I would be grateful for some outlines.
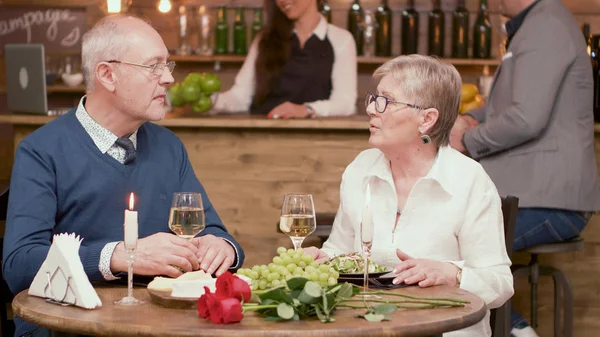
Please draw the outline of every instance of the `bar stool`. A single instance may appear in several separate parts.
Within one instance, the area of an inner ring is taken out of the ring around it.
[[[532,254],[528,265],[517,265],[513,266],[513,276],[515,279],[522,276],[529,276],[529,280],[531,291],[531,326],[536,329],[538,316],[537,314],[538,304],[537,291],[540,276],[551,276],[554,282],[554,337],[559,336],[560,326],[560,312],[562,306],[563,312],[563,337],[573,337],[573,297],[571,285],[566,275],[559,269],[549,266],[539,264],[538,259],[539,254],[559,253],[583,251],[584,247],[584,240],[578,236],[566,241],[557,243],[537,245],[522,251]],[[564,299],[561,304],[561,292]]]

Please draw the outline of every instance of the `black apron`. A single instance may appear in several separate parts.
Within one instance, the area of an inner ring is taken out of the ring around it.
[[[253,103],[250,110],[250,114],[261,114],[265,115],[278,105],[287,101],[297,104],[302,104],[319,100],[328,100],[332,91],[331,77],[333,65],[335,57],[333,48],[327,36],[324,40],[319,39],[315,34],[311,35],[302,49],[297,35],[293,34],[291,38],[291,50],[290,57],[283,68],[282,73],[276,84],[272,90],[261,105],[257,106]]]

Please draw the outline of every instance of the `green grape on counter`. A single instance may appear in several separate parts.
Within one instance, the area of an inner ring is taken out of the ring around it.
[[[236,273],[251,278],[251,289],[254,290],[258,289],[262,290],[283,285],[285,285],[287,280],[296,277],[303,277],[318,283],[323,286],[332,285],[336,285],[340,273],[331,266],[317,263],[311,255],[305,254],[302,248],[297,250],[280,247],[277,250],[278,255],[273,258],[271,263],[267,265],[256,265],[250,268],[240,268]]]

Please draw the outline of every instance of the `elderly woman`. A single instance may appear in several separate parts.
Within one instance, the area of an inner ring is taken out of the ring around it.
[[[366,203],[367,185],[370,190],[369,208],[373,216],[374,230],[372,257],[374,261],[391,269],[397,274],[394,283],[418,284],[421,288],[439,285],[455,286],[475,294],[484,300],[489,310],[500,306],[513,295],[513,281],[510,269],[510,261],[506,253],[500,197],[493,183],[478,163],[449,147],[449,135],[458,113],[461,91],[461,77],[454,67],[427,56],[412,55],[398,57],[387,62],[375,71],[374,77],[378,82],[376,94],[367,93],[365,102],[370,120],[370,132],[369,145],[374,148],[361,152],[344,172],[340,190],[340,203],[331,234],[321,250],[313,247],[305,249],[320,261],[342,254],[361,251],[360,222]],[[490,336],[489,311],[482,321],[471,327],[447,334],[449,336]]]

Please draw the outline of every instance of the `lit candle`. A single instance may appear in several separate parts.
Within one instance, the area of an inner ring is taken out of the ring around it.
[[[373,224],[373,220],[372,213],[369,207],[370,199],[370,186],[371,185],[367,184],[365,205],[364,209],[362,213],[361,226],[361,239],[363,243],[372,243],[373,239],[373,231],[374,233]]]
[[[128,249],[135,249],[138,237],[138,211],[133,211],[134,205],[134,193],[130,193],[129,208],[125,210],[124,223],[124,237],[125,247]]]

